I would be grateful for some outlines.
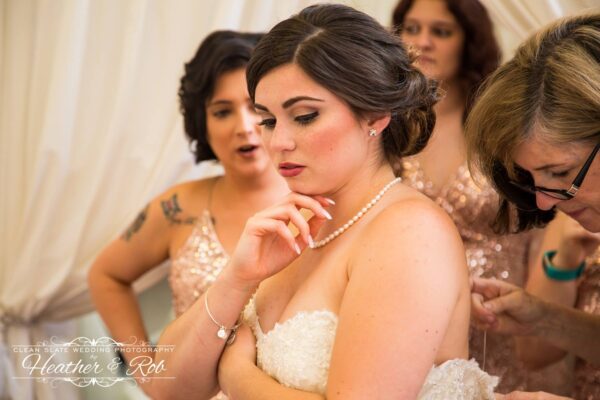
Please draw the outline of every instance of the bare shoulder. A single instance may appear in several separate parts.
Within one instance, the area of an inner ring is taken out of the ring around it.
[[[455,319],[458,314],[455,310],[464,310],[470,305],[462,299],[468,298],[468,279],[464,252],[460,238],[452,222],[444,211],[426,198],[406,188],[397,188],[380,206],[379,210],[355,238],[349,256],[348,280],[339,312],[339,326],[332,357],[328,390],[342,392],[348,382],[352,382],[353,389],[362,383],[367,390],[372,391],[372,380],[377,379],[397,393],[410,389],[412,394],[404,396],[414,398],[431,367],[442,350],[447,348],[446,341],[459,336],[454,333],[458,325],[464,332],[462,342],[452,342],[451,355],[457,355],[467,346],[466,337],[468,318]],[[404,382],[398,383],[398,376],[407,377]]]
[[[400,279],[424,282],[441,279],[455,282],[455,289],[461,287],[468,278],[464,250],[460,236],[454,224],[446,212],[424,196],[399,196],[375,216],[361,234],[353,254],[350,273],[355,269],[369,269],[375,267],[386,270],[385,276],[396,276]]]
[[[214,183],[219,178],[215,177],[205,179],[188,181],[177,184],[170,187],[155,198],[162,200],[170,198],[176,195],[179,199],[197,201],[206,198]]]
[[[391,236],[395,239],[402,238],[406,240],[418,240],[426,237],[428,242],[441,240],[453,243],[461,243],[461,239],[453,222],[446,212],[425,196],[418,194],[409,193],[408,195],[399,196],[391,203],[386,206],[371,222],[365,234],[377,236]]]

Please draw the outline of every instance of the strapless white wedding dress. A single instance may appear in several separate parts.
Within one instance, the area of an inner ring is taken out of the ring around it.
[[[257,355],[257,365],[265,372],[287,387],[321,394],[325,394],[330,361],[338,320],[337,315],[330,311],[321,311],[301,312],[282,323],[276,323],[273,329],[265,334],[262,330],[257,315],[253,298],[244,309],[244,320],[252,329],[256,337]],[[419,400],[494,400],[493,391],[498,382],[498,378],[489,375],[480,369],[476,362],[462,359],[452,359],[438,366],[433,366],[418,397]]]

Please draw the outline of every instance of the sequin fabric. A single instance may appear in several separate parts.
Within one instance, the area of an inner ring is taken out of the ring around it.
[[[588,313],[600,316],[600,247],[594,254],[586,260],[587,266],[578,288],[578,298],[576,304],[577,308]],[[600,399],[600,366],[578,359],[575,366],[575,381],[574,398],[577,400],[585,400]]]
[[[404,183],[420,191],[433,200],[448,213],[457,227],[464,244],[470,276],[499,279],[523,287],[526,281],[528,270],[529,247],[533,236],[532,232],[506,235],[496,235],[490,225],[496,215],[498,204],[498,195],[490,185],[478,177],[477,184],[473,179],[466,164],[461,165],[445,186],[440,188],[435,187],[427,178],[415,157],[408,157],[401,162],[401,174]],[[487,333],[486,360],[483,364],[484,333],[475,329],[470,330],[470,354],[489,374],[501,377],[497,392],[506,393],[516,390],[546,390],[552,392],[564,392],[569,390],[565,365],[555,365],[538,372],[529,372],[519,360],[516,354],[516,344],[513,337]]]
[[[176,316],[182,315],[211,285],[227,263],[229,258],[218,238],[209,211],[205,210],[199,218],[190,235],[182,247],[176,252],[176,257],[172,260],[169,275],[169,282],[173,297],[172,301]],[[228,400],[223,393],[219,393],[210,400]]]
[[[209,211],[205,210],[198,220],[186,242],[178,251],[176,256],[172,261],[170,269],[169,280],[173,296],[173,305],[176,316],[180,315],[190,307],[211,285],[227,263],[229,259],[216,234]]]
[[[329,367],[338,321],[337,315],[327,310],[320,311],[300,312],[282,323],[276,323],[271,331],[263,333],[256,311],[254,299],[251,299],[244,312],[244,320],[252,329],[256,337],[257,357],[257,365],[284,386],[324,395],[326,390]],[[494,399],[493,391],[498,379],[490,376],[480,369],[475,361],[454,359],[432,368],[417,399],[422,400],[465,400],[469,399],[490,400]]]

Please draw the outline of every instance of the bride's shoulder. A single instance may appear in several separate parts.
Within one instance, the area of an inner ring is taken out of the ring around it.
[[[429,233],[436,235],[442,234],[447,235],[458,236],[458,232],[454,223],[445,211],[426,196],[409,188],[409,190],[398,193],[372,221],[374,231],[382,230],[384,231],[393,230],[400,234],[407,231]]]
[[[450,296],[454,296],[465,287],[467,276],[462,241],[455,226],[444,210],[432,202],[419,196],[399,196],[385,204],[383,208],[369,223],[356,241],[357,245],[353,247],[348,270],[350,276],[362,279],[376,269],[383,272],[377,282],[383,284],[387,279],[409,282],[416,287],[429,288],[433,282],[439,282],[438,288],[444,288]]]

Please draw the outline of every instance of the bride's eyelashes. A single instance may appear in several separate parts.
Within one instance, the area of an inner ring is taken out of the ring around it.
[[[294,117],[294,121],[301,125],[307,125],[311,123],[319,116],[319,112],[316,111],[311,113],[301,115]],[[259,126],[263,126],[267,129],[271,130],[275,127],[276,123],[276,118],[265,118],[258,123]]]
[[[314,112],[308,114],[304,114],[296,117],[293,119],[301,125],[307,125],[314,121],[318,116],[319,114],[318,110]]]

